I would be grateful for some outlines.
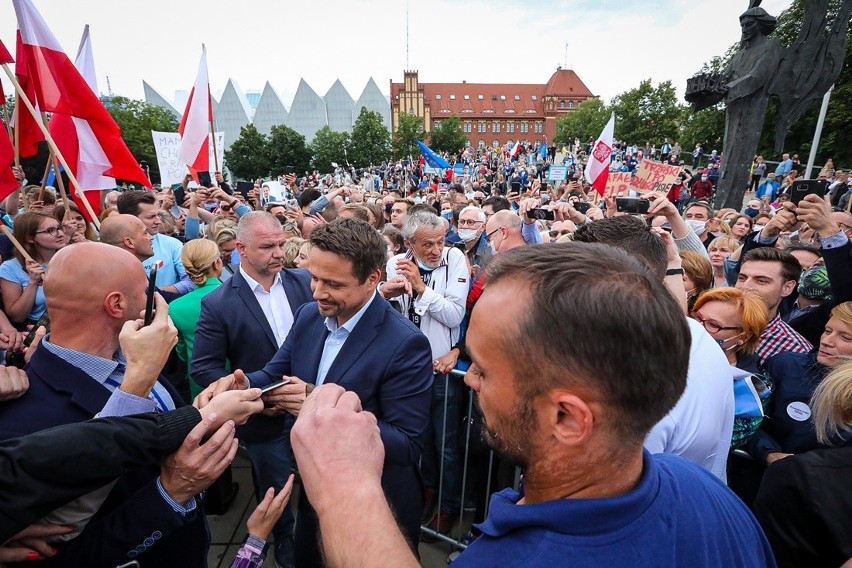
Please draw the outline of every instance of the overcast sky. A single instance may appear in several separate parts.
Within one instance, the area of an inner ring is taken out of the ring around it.
[[[107,75],[114,94],[141,99],[143,78],[169,100],[177,90],[189,90],[193,84],[203,41],[207,45],[210,82],[214,93],[222,91],[228,78],[235,79],[243,91],[261,90],[268,79],[288,106],[301,77],[322,97],[338,77],[355,100],[371,76],[387,96],[390,80],[402,82],[404,68],[418,69],[421,82],[545,83],[559,64],[574,69],[591,91],[607,101],[649,77],[656,83],[671,79],[682,97],[686,79],[714,55],[720,55],[740,37],[738,16],[748,8],[746,0],[563,0],[558,2],[458,0],[317,0],[302,2],[195,0],[147,0],[140,2],[93,0],[35,0],[35,5],[71,58],[75,57],[84,24],[90,24],[100,92],[107,93]],[[14,55],[15,15],[11,0],[0,0],[0,38]],[[765,0],[762,7],[775,16],[791,4],[790,0]],[[408,12],[408,55],[406,51],[406,8]]]

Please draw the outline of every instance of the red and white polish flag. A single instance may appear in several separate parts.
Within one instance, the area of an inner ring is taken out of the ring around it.
[[[611,117],[593,146],[584,172],[586,179],[599,194],[603,195],[606,187],[611,160],[613,143],[615,115],[612,113]]]
[[[115,178],[135,182],[150,188],[150,182],[122,139],[121,131],[93,89],[70,60],[30,0],[13,0],[19,26],[20,54],[26,62],[35,97],[41,111],[53,113],[51,123],[58,121],[57,129],[64,120],[67,126],[57,131],[56,144],[75,176],[80,172],[80,159],[84,162],[83,172],[85,176]],[[86,187],[81,189],[100,189]]]
[[[212,119],[212,107],[209,84],[206,57],[206,47],[202,44],[202,54],[195,83],[189,96],[179,127],[181,141],[178,155],[181,161],[187,165],[194,178],[198,181],[197,172],[210,170],[209,149],[209,140],[210,126]]]

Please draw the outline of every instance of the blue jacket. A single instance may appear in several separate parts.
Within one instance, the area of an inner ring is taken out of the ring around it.
[[[418,534],[422,503],[418,463],[423,448],[425,430],[430,421],[431,388],[434,377],[430,345],[427,338],[408,320],[395,311],[387,301],[377,294],[349,336],[329,369],[324,382],[338,384],[359,396],[363,409],[375,413],[385,450],[385,462],[382,479],[382,485],[404,533],[411,538]],[[249,374],[251,386],[264,386],[280,379],[282,375],[294,376],[314,385],[328,330],[315,302],[303,306],[296,314],[291,332],[274,357],[262,370]]]
[[[765,417],[758,430],[745,446],[746,451],[761,463],[765,463],[766,457],[771,452],[792,453],[796,454],[822,447],[817,441],[814,429],[809,405],[811,396],[817,385],[823,380],[829,369],[825,366],[817,362],[817,349],[807,353],[782,352],[770,358],[766,363],[767,374],[774,390],[765,409]]]
[[[190,366],[190,374],[197,383],[204,387],[238,369],[248,373],[263,368],[273,357],[279,349],[271,327],[247,282],[238,269],[231,278],[202,299]],[[302,305],[312,301],[309,272],[301,269],[286,269],[281,271],[281,279],[291,310],[295,314]],[[269,417],[260,415],[252,417],[238,432],[240,439],[248,441],[266,441],[282,433],[285,423],[285,417]]]
[[[67,542],[52,545],[59,549],[58,555],[39,563],[46,567],[111,567],[136,559],[143,566],[206,566],[209,539],[203,506],[199,505],[185,517],[174,511],[160,495],[156,482],[160,469],[159,462],[121,477],[94,517],[78,537]],[[26,369],[30,384],[29,390],[20,398],[0,404],[0,438],[4,439],[21,436],[56,426],[89,420],[101,410],[110,396],[110,391],[76,367],[43,348],[36,351]],[[178,406],[185,404],[167,381],[160,380]],[[88,467],[86,463],[69,462],[67,467]]]

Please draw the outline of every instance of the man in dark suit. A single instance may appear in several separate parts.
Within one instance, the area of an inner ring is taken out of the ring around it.
[[[157,313],[152,325],[142,328],[138,318],[145,305],[146,276],[141,264],[133,255],[116,247],[98,243],[79,243],[56,253],[43,285],[51,318],[51,332],[42,341],[25,370],[31,383],[27,392],[18,399],[0,404],[0,438],[16,437],[55,426],[89,420],[97,414],[114,415],[171,410],[184,404],[173,388],[157,376],[176,340],[176,331],[167,316],[167,307],[162,298],[156,298]],[[89,522],[89,512],[77,519],[61,521],[77,525],[79,536],[66,542],[54,543],[59,552],[44,564],[48,566],[113,566],[133,559],[150,566],[203,566],[206,562],[209,539],[202,505],[197,497],[229,465],[236,451],[232,425],[225,426],[227,436],[216,436],[203,445],[188,443],[162,464],[154,462],[120,478],[115,487],[102,493],[106,500],[90,496],[82,505],[85,511],[98,511]]]
[[[409,321],[396,312],[376,291],[386,259],[386,245],[378,232],[360,219],[341,219],[314,229],[310,239],[312,244],[310,272],[315,303],[305,305],[296,313],[292,331],[274,357],[264,368],[247,376],[241,372],[223,378],[198,396],[202,406],[209,397],[228,389],[267,385],[285,378],[289,383],[271,392],[267,402],[296,416],[313,385],[336,383],[357,394],[364,409],[376,414],[386,455],[382,483],[386,496],[409,543],[416,549],[423,503],[423,491],[418,468],[426,428],[429,421],[433,375],[430,345],[426,337]],[[323,566],[316,540],[318,522],[306,498],[299,503],[299,519],[296,530],[296,567]]]
[[[249,212],[240,219],[236,236],[236,249],[241,257],[239,268],[231,278],[203,299],[190,366],[190,374],[199,385],[206,386],[238,368],[249,373],[263,368],[273,357],[290,331],[294,313],[304,304],[311,301],[310,274],[304,270],[283,268],[285,237],[280,223],[270,212]],[[289,434],[294,418],[283,411],[268,410],[262,415],[253,417],[237,432],[252,461],[256,493],[258,502],[269,487],[281,490],[292,470]],[[289,504],[274,528],[276,560],[281,567],[291,567],[294,518]]]

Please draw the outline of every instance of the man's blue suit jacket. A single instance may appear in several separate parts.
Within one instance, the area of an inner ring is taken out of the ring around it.
[[[94,517],[79,536],[65,543],[53,545],[60,550],[57,555],[38,564],[45,567],[98,566],[114,566],[136,559],[144,566],[205,566],[209,540],[202,503],[198,502],[195,510],[184,517],[174,511],[159,494],[156,482],[161,465],[153,463],[149,466],[121,477]],[[5,439],[21,436],[56,426],[89,420],[99,413],[111,395],[110,391],[79,369],[41,347],[35,353],[25,369],[30,383],[29,389],[21,398],[0,403],[0,438]],[[167,389],[177,406],[184,406],[183,401],[168,381],[160,379],[160,384]],[[77,461],[67,463],[67,468],[87,468],[89,464]]]
[[[203,298],[200,316],[197,323],[196,334],[190,366],[190,374],[197,383],[204,387],[238,369],[248,373],[261,369],[270,361],[278,350],[274,334],[249,285],[238,270],[234,275],[215,290]],[[310,274],[304,269],[286,269],[281,271],[281,280],[290,306],[294,315],[303,304],[313,301],[310,286]],[[240,439],[251,442],[269,441],[281,434],[284,427],[284,417],[253,416],[238,432]]]
[[[363,409],[376,414],[385,450],[383,487],[401,525],[417,525],[422,509],[421,499],[411,497],[420,494],[419,462],[426,428],[430,420],[431,388],[434,377],[429,341],[419,329],[393,309],[387,301],[377,294],[345,342],[326,375],[324,383],[336,383],[359,396]],[[313,302],[303,306],[295,316],[295,322],[283,345],[264,368],[248,375],[251,386],[263,386],[278,380],[285,374],[315,385],[327,331],[324,317],[319,314],[317,304]]]

